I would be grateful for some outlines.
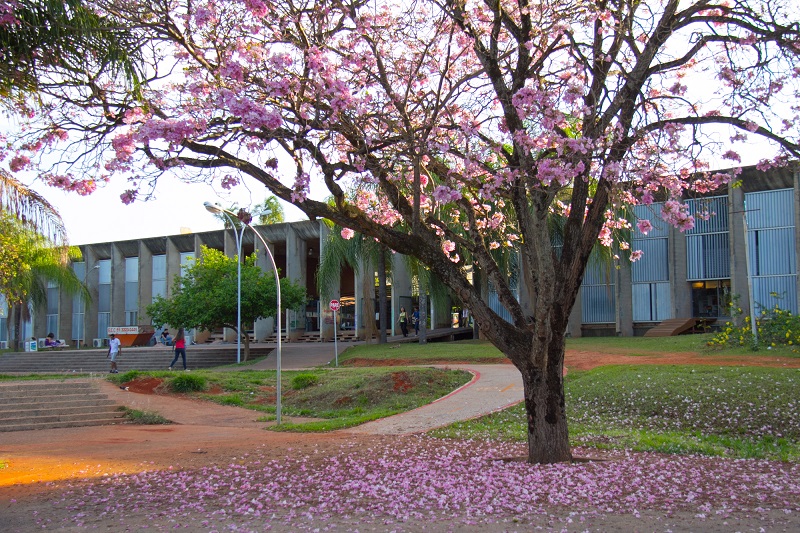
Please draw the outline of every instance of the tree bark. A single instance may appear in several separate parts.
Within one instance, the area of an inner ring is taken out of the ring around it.
[[[564,344],[563,335],[557,335],[548,346],[540,346],[534,341],[533,360],[542,360],[537,355],[542,350],[546,353],[544,367],[532,364],[528,365],[521,371],[524,385],[524,399],[526,410],[528,446],[528,462],[546,464],[572,461],[570,448],[566,412],[563,374]]]

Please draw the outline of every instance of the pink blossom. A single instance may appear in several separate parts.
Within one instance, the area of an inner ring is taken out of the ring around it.
[[[354,230],[353,230],[349,228],[343,228],[341,231],[341,237],[346,240],[349,240],[353,238],[355,234]]]
[[[128,205],[134,202],[139,192],[130,188],[120,195],[120,199],[124,204]]]
[[[215,24],[218,20],[216,14],[210,9],[204,7],[200,7],[196,9],[194,16],[195,22],[198,27],[202,27]]]
[[[268,9],[265,3],[260,0],[245,0],[245,5],[250,12],[256,17],[261,18],[266,16],[268,12]]]
[[[643,255],[643,251],[641,250],[635,250],[630,252],[630,260],[631,262],[635,262],[639,260]]]
[[[455,190],[445,186],[439,185],[441,186],[437,186],[433,193],[433,197],[438,203],[443,204],[454,202],[462,198],[461,193]]]
[[[637,222],[637,227],[640,232],[644,235],[646,235],[651,231],[652,227],[652,225],[650,221],[646,219],[642,219]]]
[[[239,184],[239,178],[231,175],[225,175],[221,181],[221,185],[224,189],[229,190],[235,186]]]
[[[738,153],[732,150],[730,150],[725,152],[722,156],[723,159],[732,160],[732,161],[741,162],[741,158]]]
[[[12,172],[17,172],[25,169],[29,167],[31,162],[29,157],[22,155],[16,155],[9,163],[9,167]]]

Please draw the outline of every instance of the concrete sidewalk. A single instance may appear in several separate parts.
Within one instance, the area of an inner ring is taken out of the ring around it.
[[[455,422],[472,419],[513,405],[523,400],[523,388],[521,374],[513,365],[493,364],[489,365],[449,365],[441,368],[462,369],[471,372],[474,376],[471,382],[442,398],[432,403],[407,412],[367,423],[342,431],[359,434],[386,435],[402,435],[423,432],[448,425]]]

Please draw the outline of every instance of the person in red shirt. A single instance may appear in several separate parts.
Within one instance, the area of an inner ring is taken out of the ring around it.
[[[187,370],[186,356],[185,343],[185,337],[184,328],[179,328],[177,333],[173,340],[174,352],[174,358],[169,366],[168,370],[173,370],[173,367],[177,361],[179,356],[182,356],[183,368],[185,370]]]

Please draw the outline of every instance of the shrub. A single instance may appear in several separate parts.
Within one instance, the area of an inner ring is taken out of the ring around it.
[[[126,418],[130,420],[132,423],[144,425],[153,425],[170,424],[173,422],[154,412],[135,410],[136,409],[121,408],[125,413]]]
[[[169,389],[174,392],[195,392],[204,391],[207,387],[207,381],[205,377],[195,374],[187,374],[185,373],[171,379],[168,383]]]
[[[800,346],[800,316],[794,314],[789,311],[780,309],[777,306],[769,310],[763,309],[760,316],[756,317],[756,328],[758,339],[753,338],[751,317],[745,315],[743,325],[738,327],[730,322],[726,323],[724,328],[709,341],[708,345],[713,347],[740,346],[752,346],[755,350],[759,346],[775,347],[779,345],[783,345],[791,347]],[[732,308],[732,317],[741,314],[741,308]]]
[[[319,378],[316,374],[306,373],[301,373],[294,376],[291,381],[291,385],[293,389],[298,390],[304,389],[317,384],[319,382]]]

